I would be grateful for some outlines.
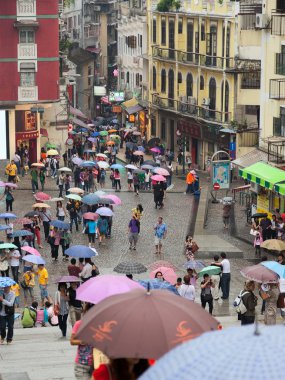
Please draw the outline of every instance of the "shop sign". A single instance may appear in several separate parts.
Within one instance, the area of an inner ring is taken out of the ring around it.
[[[130,123],[134,123],[135,121],[135,115],[131,114],[133,115],[129,115],[128,119]]]
[[[141,126],[145,126],[146,118],[145,112],[144,111],[140,111],[139,114],[139,118],[140,124]]]
[[[110,92],[109,95],[109,102],[120,102],[124,101],[125,97],[125,96],[124,92]]]
[[[229,189],[230,185],[230,162],[228,161],[212,161],[212,184],[216,186],[219,185],[221,190],[222,189]]]
[[[178,126],[179,131],[183,134],[197,139],[201,139],[201,130],[199,125],[186,120],[179,120],[177,124]]]
[[[270,212],[269,211],[269,195],[266,191],[266,193],[258,194],[257,199],[257,212],[266,213]]]
[[[121,113],[122,111],[122,110],[121,106],[112,106],[112,112],[115,113]]]
[[[18,140],[25,140],[34,139],[39,137],[39,131],[36,131],[32,132],[16,132],[16,136]]]

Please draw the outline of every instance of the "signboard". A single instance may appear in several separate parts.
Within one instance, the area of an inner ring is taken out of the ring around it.
[[[121,113],[122,111],[122,110],[121,106],[112,106],[112,112],[115,113]]]
[[[134,123],[135,121],[135,115],[131,114],[131,116],[130,114],[128,118],[129,122]]]
[[[215,190],[219,190],[220,188],[220,187],[219,183],[214,183],[213,186],[214,191]]]
[[[102,96],[106,95],[106,87],[104,86],[94,86],[94,96]]]
[[[229,189],[230,185],[230,161],[212,161],[212,184],[219,185],[221,190],[222,189]]]
[[[124,92],[110,92],[109,95],[109,102],[121,102],[125,100],[125,96]]]
[[[16,132],[16,136],[17,140],[25,140],[34,139],[39,137],[39,131],[36,131],[32,132]]]

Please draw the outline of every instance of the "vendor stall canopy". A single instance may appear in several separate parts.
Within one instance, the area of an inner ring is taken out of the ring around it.
[[[285,171],[279,169],[271,166],[262,162],[259,162],[254,164],[243,169],[239,169],[239,175],[243,178],[255,183],[261,186],[276,192],[281,195],[285,195]]]

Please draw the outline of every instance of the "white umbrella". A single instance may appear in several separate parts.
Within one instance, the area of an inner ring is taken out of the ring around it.
[[[69,168],[67,167],[63,167],[58,169],[60,171],[68,172],[72,172],[73,171]]]
[[[99,153],[95,155],[98,157],[105,158],[109,158],[105,155],[107,154]]]
[[[97,163],[100,169],[105,169],[109,168],[109,164],[107,162],[103,161],[98,161]]]
[[[134,170],[138,169],[135,165],[129,164],[128,164],[124,167],[128,169]]]

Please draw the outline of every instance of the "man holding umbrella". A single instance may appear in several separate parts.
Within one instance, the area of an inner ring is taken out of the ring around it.
[[[3,285],[0,284],[1,287],[4,287],[3,293],[0,297],[0,305],[1,303],[0,312],[0,328],[1,338],[0,343],[3,345],[6,337],[6,328],[8,329],[7,334],[7,344],[12,343],[14,326],[14,312],[15,293],[11,291],[11,285],[15,282],[8,278],[7,279],[6,285],[3,281]]]

